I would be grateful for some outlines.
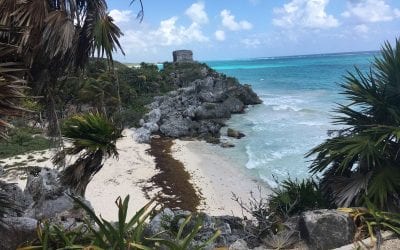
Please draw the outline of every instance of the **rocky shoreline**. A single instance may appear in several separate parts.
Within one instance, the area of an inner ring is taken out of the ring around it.
[[[140,122],[141,127],[136,130],[136,134],[135,141],[142,143],[150,143],[151,134],[159,134],[163,136],[175,138],[192,137],[204,139],[208,141],[217,142],[220,135],[220,130],[225,124],[232,114],[243,113],[246,106],[263,103],[250,86],[240,84],[237,79],[228,77],[213,70],[204,64],[193,62],[191,63],[176,63],[163,65],[169,69],[171,80],[177,89],[162,96],[155,97],[153,102],[147,108],[150,110]],[[190,80],[192,72],[197,72],[196,76],[194,80]]]

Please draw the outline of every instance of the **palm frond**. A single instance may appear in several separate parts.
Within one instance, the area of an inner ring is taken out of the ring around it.
[[[306,157],[316,156],[310,166],[310,172],[315,173],[324,172],[325,183],[331,183],[331,192],[339,205],[347,205],[361,202],[362,192],[367,193],[371,200],[381,207],[385,207],[392,199],[400,194],[400,190],[397,184],[400,171],[400,60],[400,41],[396,40],[395,49],[388,42],[383,45],[380,56],[376,58],[369,72],[365,73],[356,68],[355,73],[348,73],[341,85],[344,94],[351,103],[347,105],[339,105],[335,112],[334,122],[339,125],[345,126],[345,132],[327,140],[310,151]]]

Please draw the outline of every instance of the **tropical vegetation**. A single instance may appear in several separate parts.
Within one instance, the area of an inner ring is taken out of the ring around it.
[[[87,186],[94,175],[100,171],[103,166],[103,160],[110,157],[118,157],[118,153],[116,145],[116,141],[122,137],[121,132],[114,124],[103,115],[99,113],[87,113],[80,115],[75,115],[66,121],[62,130],[63,137],[66,138],[70,146],[65,147],[54,156],[53,161],[56,165],[60,165],[64,167],[61,173],[61,183],[70,189],[75,194],[84,197]],[[67,156],[76,156],[78,157],[72,165],[64,166],[65,162]]]
[[[325,194],[329,196],[337,206],[358,206],[363,205],[366,197],[378,207],[386,210],[399,211],[400,205],[400,77],[400,40],[396,40],[394,47],[388,41],[382,48],[380,56],[376,57],[369,72],[363,72],[356,68],[354,73],[348,73],[341,85],[344,94],[350,103],[346,105],[339,105],[336,110],[335,123],[343,127],[334,137],[328,139],[320,145],[311,150],[308,156],[316,156],[310,167],[310,171],[315,174],[322,173],[321,185]]]
[[[19,250],[45,249],[113,249],[117,250],[134,249],[140,249],[144,250],[159,249],[184,250],[193,249],[203,249],[211,244],[220,234],[218,230],[208,238],[198,242],[194,240],[202,225],[201,220],[197,220],[194,226],[189,228],[188,225],[192,220],[192,216],[188,216],[178,228],[177,234],[167,230],[157,235],[146,236],[145,227],[147,221],[154,210],[154,200],[151,201],[136,213],[132,218],[128,218],[128,208],[130,196],[128,196],[123,199],[119,197],[115,202],[118,208],[118,221],[114,223],[97,216],[89,206],[76,197],[72,197],[82,209],[86,211],[89,217],[79,226],[69,229],[65,229],[56,224],[52,224],[48,222],[44,222],[39,225],[37,231],[38,239],[32,242],[27,246],[19,248]],[[161,234],[173,236],[174,237],[160,237]]]

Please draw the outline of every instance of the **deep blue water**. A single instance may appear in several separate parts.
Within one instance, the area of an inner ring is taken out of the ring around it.
[[[263,101],[263,104],[250,107],[246,114],[233,116],[228,123],[229,127],[235,128],[245,133],[246,137],[234,141],[237,147],[230,149],[220,149],[219,152],[226,155],[241,166],[245,167],[271,185],[274,185],[273,176],[279,179],[283,179],[289,176],[293,178],[304,178],[309,176],[308,169],[310,159],[305,159],[303,155],[326,139],[328,130],[338,128],[331,125],[332,110],[336,103],[346,103],[345,97],[340,94],[341,88],[337,85],[344,81],[343,77],[347,71],[354,71],[354,65],[363,70],[368,70],[373,59],[377,52],[361,52],[359,53],[350,53],[319,55],[267,58],[261,58],[245,60],[215,61],[205,62],[219,72],[238,78],[240,82],[250,84]]]

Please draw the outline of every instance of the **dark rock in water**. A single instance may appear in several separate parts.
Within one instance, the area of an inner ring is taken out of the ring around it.
[[[246,136],[242,133],[238,131],[231,128],[228,128],[227,132],[227,136],[229,137],[233,137],[234,138],[239,139],[243,137],[244,137]]]
[[[38,221],[34,219],[30,218],[22,217],[11,217],[9,218],[4,218],[0,230],[0,249],[5,250],[15,250],[21,245],[33,240],[36,239],[37,233],[36,228],[37,230],[37,225]]]
[[[232,143],[228,142],[223,142],[225,143],[221,143],[220,146],[223,148],[232,148],[236,146]]]
[[[355,235],[355,226],[353,221],[347,213],[343,213],[336,210],[316,210],[314,211],[307,211],[301,215],[300,226],[302,238],[307,240],[311,249],[333,249],[352,243]]]
[[[165,136],[177,138],[180,137],[198,137],[203,138],[220,136],[220,130],[226,120],[230,118],[231,114],[244,112],[245,106],[262,103],[260,99],[253,91],[249,85],[242,85],[234,78],[227,77],[214,71],[204,64],[195,63],[183,64],[172,64],[164,65],[165,70],[169,71],[171,77],[170,82],[176,85],[177,89],[163,96],[155,97],[153,102],[148,107],[151,111],[145,115],[140,123],[142,127],[137,130],[136,141],[141,142],[149,142],[152,133],[160,133]]]

